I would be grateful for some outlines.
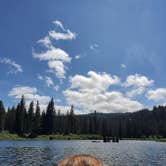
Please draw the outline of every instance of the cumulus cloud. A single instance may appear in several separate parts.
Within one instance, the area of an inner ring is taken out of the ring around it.
[[[153,90],[149,90],[147,93],[146,97],[150,100],[157,101],[155,102],[160,101],[164,101],[165,103],[166,97],[166,88],[160,88]]]
[[[129,75],[126,80],[125,83],[121,84],[125,87],[129,87],[132,88],[132,89],[126,92],[126,95],[129,97],[133,97],[135,96],[144,94],[147,89],[154,84],[154,80],[150,80],[148,77],[138,74],[134,74],[136,75]]]
[[[92,111],[96,110],[99,112],[130,112],[141,109],[143,105],[137,101],[132,100],[127,97],[124,96],[121,92],[115,91],[109,91],[109,87],[112,85],[116,85],[120,83],[120,79],[116,76],[112,76],[108,74],[104,73],[97,73],[93,71],[89,71],[91,72],[88,72],[88,77],[77,75],[71,78],[70,79],[71,84],[69,89],[68,89],[63,92],[67,100],[68,104],[73,104],[79,108],[79,109],[89,112],[87,111]]]
[[[10,68],[9,74],[10,73],[15,74],[21,72],[23,72],[23,70],[21,66],[21,65],[18,64],[14,61],[8,58],[0,58],[0,62],[1,64],[5,64],[9,66]]]
[[[145,76],[138,74],[134,74],[136,75],[129,75],[126,79],[126,80],[122,85],[122,86],[132,88],[132,89],[126,92],[126,96],[131,97],[129,98],[135,97],[135,96],[144,94],[148,88],[149,87],[153,85],[154,81],[155,80],[151,80]]]
[[[8,96],[16,100],[20,100],[23,94],[26,102],[26,107],[28,108],[31,101],[34,101],[36,103],[38,100],[40,104],[40,106],[42,111],[46,109],[48,104],[51,99],[49,96],[44,96],[39,94],[37,89],[36,87],[22,86],[17,86],[13,88],[12,88],[9,93]],[[61,101],[59,100],[54,99],[55,105],[55,107],[56,111],[61,110],[61,113],[65,114],[70,110],[70,106],[68,106],[58,105],[57,103]],[[80,113],[79,110],[76,109],[76,113]]]
[[[97,73],[93,71],[89,71],[87,75],[89,77],[87,77],[80,75],[75,75],[75,76],[70,78],[71,86],[71,88],[80,88],[82,90],[86,90],[90,89],[91,90],[95,90],[104,91],[108,89],[110,85],[115,85],[120,83],[120,78],[116,76],[112,76],[108,74],[104,73]]]
[[[126,95],[129,97],[133,97],[138,95],[142,95],[145,91],[145,88],[143,87],[138,87],[140,88],[132,89],[132,90],[127,92]]]
[[[33,57],[38,59],[42,61],[46,61],[57,60],[61,60],[63,62],[69,62],[71,61],[71,57],[63,50],[59,48],[51,47],[52,48],[46,51],[47,52],[39,53],[35,53],[34,51],[33,56]]]
[[[137,101],[132,100],[128,99],[130,98],[124,97],[122,93],[116,91],[108,92],[97,92],[89,90],[90,91],[81,91],[71,90],[68,90],[64,91],[64,95],[65,95],[69,104],[73,104],[79,108],[85,111],[92,111],[96,110],[99,112],[130,112],[141,109],[143,107],[142,104]]]
[[[39,53],[33,52],[33,57],[40,60],[41,61],[47,61],[48,67],[49,67],[49,71],[51,71],[55,74],[57,78],[62,79],[66,78],[65,77],[67,66],[66,68],[66,63],[70,63],[72,58],[70,56],[67,52],[62,49],[58,48],[57,48],[53,45],[52,40],[71,40],[76,38],[76,34],[72,32],[68,29],[65,29],[63,25],[60,21],[56,20],[57,21],[52,22],[64,32],[58,32],[55,30],[53,30],[49,31],[47,36],[42,39],[38,40],[37,44],[38,43],[39,43],[46,47],[48,49],[44,52]]]
[[[59,89],[59,86],[54,84],[54,82],[51,77],[47,76],[44,76],[38,75],[38,79],[44,81],[46,83],[47,87],[51,87],[56,91],[60,90]]]
[[[17,86],[13,88],[12,88],[9,93],[8,96],[18,100],[19,99],[23,96],[21,95],[24,95],[27,105],[28,106],[31,101],[37,102],[38,100],[40,103],[40,105],[42,109],[45,109],[47,105],[50,100],[50,97],[48,96],[44,96],[39,94],[37,88],[33,87],[25,86]]]
[[[58,61],[53,60],[55,61],[49,61],[48,64],[49,68],[52,69],[52,70],[58,78],[62,79],[65,78],[65,73],[66,73],[64,64],[63,63],[63,62],[56,60]]]
[[[61,78],[59,79],[65,78],[66,69],[65,64],[66,63],[70,63],[71,59],[71,57],[64,51],[58,48],[52,47],[50,47],[52,48],[43,53],[33,53],[33,57],[38,59],[42,61],[48,61],[48,65],[49,69],[53,69],[54,74],[59,78]]]
[[[39,43],[48,48],[50,48],[52,45],[52,43],[49,37],[48,36],[44,37],[44,38],[37,41],[37,43]]]
[[[124,84],[125,87],[131,87],[129,86],[140,87],[147,87],[153,85],[154,81],[155,80],[151,80],[149,79],[145,76],[138,74],[134,74],[136,75],[129,75],[126,80]]]

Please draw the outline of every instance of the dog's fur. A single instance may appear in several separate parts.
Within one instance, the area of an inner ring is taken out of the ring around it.
[[[103,166],[102,162],[100,161],[96,158],[92,156],[88,155],[74,155],[76,156],[72,156],[65,159],[58,164],[58,166]]]

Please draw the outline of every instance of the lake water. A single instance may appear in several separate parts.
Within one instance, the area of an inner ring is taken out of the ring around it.
[[[154,166],[159,165],[166,166],[166,143],[155,142],[151,141],[120,141],[120,143],[93,143],[90,141],[77,141],[73,140],[69,141],[59,141],[54,141],[0,141],[0,166],[18,166],[16,165],[25,166],[48,166],[55,165],[59,161],[65,157],[70,155],[77,154],[89,154],[94,155],[103,161],[105,165],[125,166]]]

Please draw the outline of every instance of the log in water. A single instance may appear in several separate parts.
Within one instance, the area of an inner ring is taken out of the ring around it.
[[[58,166],[103,166],[103,165],[101,161],[95,157],[90,155],[74,155],[76,156],[72,156],[65,159],[58,164]]]

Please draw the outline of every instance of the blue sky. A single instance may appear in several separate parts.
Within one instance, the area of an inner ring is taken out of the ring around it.
[[[154,1],[156,0],[87,0],[83,1],[79,0],[73,0],[69,1],[61,0],[27,0],[29,1],[21,0],[1,0],[0,5],[0,73],[0,98],[4,101],[6,106],[10,106],[16,103],[22,94],[24,94],[28,104],[30,100],[39,100],[43,109],[51,96],[55,98],[56,107],[65,110],[73,103],[78,112],[85,113],[95,109],[101,112],[121,112],[134,111],[146,107],[150,108],[154,105],[166,103],[166,83],[165,70],[166,52],[165,48],[166,38],[166,21],[165,23],[166,12],[165,8],[166,2],[163,0]]]

